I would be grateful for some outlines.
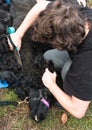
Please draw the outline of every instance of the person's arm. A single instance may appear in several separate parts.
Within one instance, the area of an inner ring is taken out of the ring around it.
[[[16,32],[20,37],[23,37],[25,33],[29,28],[30,26],[31,28],[31,26],[38,16],[41,11],[45,10],[45,9],[48,4],[49,3],[51,2],[45,1],[40,0],[42,1],[40,3],[40,1],[36,4],[35,5],[28,13],[25,18],[21,25],[19,27]]]
[[[41,2],[40,0],[37,4],[36,3],[33,7],[28,13],[21,24],[18,28],[15,33],[11,34],[11,37],[16,46],[20,49],[21,47],[21,41],[25,33],[31,26],[34,22],[40,13],[41,11],[45,10],[47,6],[50,2],[50,1],[41,0]]]
[[[79,99],[74,96],[70,96],[60,89],[58,85],[56,83],[56,75],[55,71],[54,73],[51,73],[47,68],[45,72],[43,75],[42,79],[43,83],[50,91],[55,97],[61,105],[63,107],[71,114],[75,117],[78,118],[82,118],[84,116],[90,102],[91,101],[84,101]]]

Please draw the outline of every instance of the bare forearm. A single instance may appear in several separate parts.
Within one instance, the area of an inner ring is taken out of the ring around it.
[[[77,97],[71,96],[70,96],[60,89],[57,85],[58,84],[54,84],[53,87],[52,87],[49,89],[51,92],[55,97],[61,105],[62,106],[71,114],[77,118],[82,118],[80,117],[84,116],[85,113],[87,109],[87,107],[89,103],[90,102],[86,102],[84,105],[85,100],[84,102],[83,100],[81,104],[81,100],[76,98]],[[85,106],[83,107],[81,109],[81,106]]]
[[[19,27],[16,31],[17,35],[18,35],[22,38],[27,30],[29,29],[36,19],[42,10],[43,11],[45,9],[49,2],[47,1],[42,1],[44,2],[40,2],[34,5],[34,6],[28,13],[23,21]]]
[[[68,110],[69,108],[70,110],[70,106],[72,109],[72,97],[68,95],[55,84],[54,83],[53,87],[50,88],[50,91],[56,98],[63,107]]]

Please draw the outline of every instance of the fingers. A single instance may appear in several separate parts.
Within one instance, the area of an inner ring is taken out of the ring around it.
[[[53,72],[50,72],[48,68],[47,69],[46,67],[45,72],[49,73],[47,72],[51,73]],[[56,75],[56,72],[54,70],[53,74]]]
[[[48,72],[50,70],[47,68],[46,67],[45,72]]]
[[[86,7],[86,0],[78,0],[76,1],[80,4],[78,5],[84,5],[82,6]]]
[[[10,50],[13,50],[13,48],[8,37],[7,38],[8,44],[10,48]]]
[[[10,35],[10,39],[8,36],[7,38],[8,44],[10,48],[10,50],[13,50],[14,49],[11,43],[13,43],[18,49],[19,51],[21,48],[21,40],[23,40],[19,37],[17,37],[19,36],[15,34],[17,33],[14,33]]]

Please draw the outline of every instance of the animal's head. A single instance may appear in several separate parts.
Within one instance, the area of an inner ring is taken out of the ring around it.
[[[49,108],[50,108],[52,97],[51,93],[48,93],[50,92],[46,89],[32,89],[31,87],[29,95],[29,103],[30,107],[29,105],[31,112],[31,118],[37,122],[39,122],[45,119]]]
[[[32,77],[34,78],[30,77],[33,79],[31,83],[32,87],[30,89],[29,98],[30,100],[29,105],[30,103],[31,114],[31,118],[37,122],[39,122],[45,119],[49,108],[52,104],[54,100],[54,98],[50,92],[43,84],[41,78],[44,72],[45,68],[49,68],[49,69],[52,73],[54,70],[54,63],[53,65],[52,61],[49,61],[47,64],[42,55],[37,55],[35,58],[34,64],[33,68],[35,69],[35,74],[36,72],[35,76]]]

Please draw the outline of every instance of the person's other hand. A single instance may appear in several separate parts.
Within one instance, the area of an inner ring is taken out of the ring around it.
[[[78,0],[76,1],[80,4],[78,5],[83,5],[84,7],[88,6],[86,4],[86,0]]]
[[[53,73],[48,70],[48,68],[46,68],[44,73],[42,77],[42,81],[43,83],[48,89],[54,85],[52,84],[56,84],[56,75],[57,77],[56,72]]]
[[[21,41],[22,39],[15,33],[17,32],[10,34],[10,36],[12,40],[16,47],[20,50],[21,48]],[[7,38],[9,46],[10,46],[10,50],[13,50],[13,48],[9,40],[9,38]]]

